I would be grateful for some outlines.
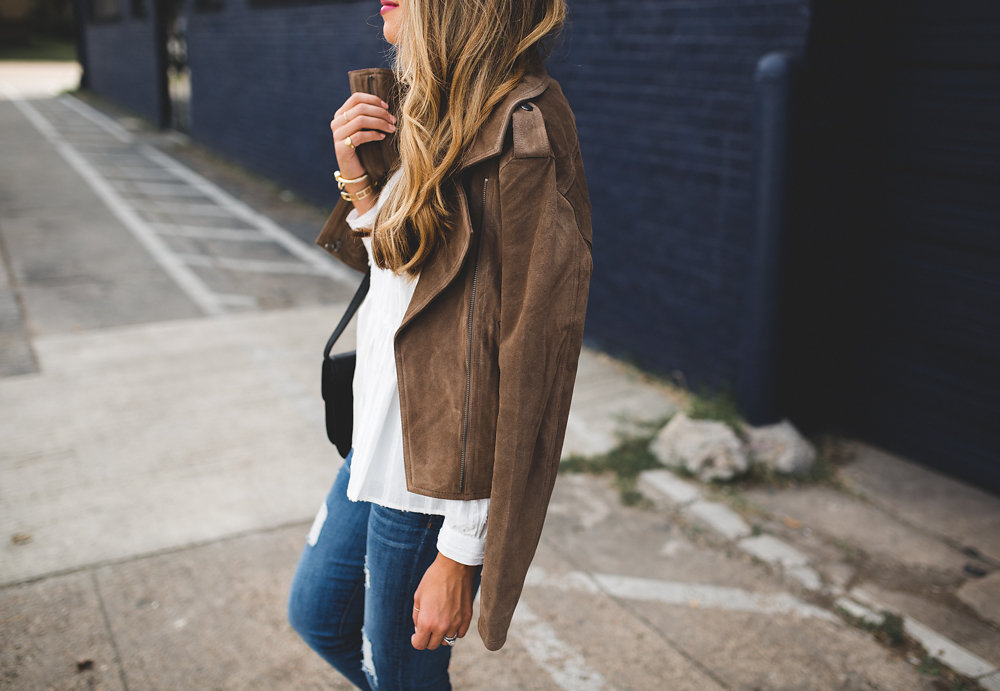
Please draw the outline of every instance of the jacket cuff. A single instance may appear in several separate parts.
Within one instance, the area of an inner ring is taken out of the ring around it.
[[[437,548],[440,553],[450,559],[468,566],[478,566],[483,563],[485,548],[485,537],[479,538],[462,533],[450,528],[447,524],[443,524],[438,534]]]

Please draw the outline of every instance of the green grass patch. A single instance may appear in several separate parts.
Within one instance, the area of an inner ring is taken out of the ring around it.
[[[608,453],[591,456],[571,455],[561,461],[559,469],[559,473],[586,473],[595,474],[612,473],[615,477],[615,482],[622,503],[629,506],[642,505],[646,500],[636,486],[638,475],[645,470],[663,467],[650,450],[650,443],[660,429],[665,425],[669,418],[659,420],[628,423],[618,435],[619,444]]]
[[[879,613],[882,618],[877,622],[854,616],[841,606],[836,608],[841,617],[853,625],[872,634],[876,639],[885,644],[895,647],[902,647],[907,641],[904,631],[904,622],[901,616],[887,610],[883,610]]]
[[[690,403],[687,415],[692,419],[713,420],[723,422],[736,432],[740,433],[746,424],[739,413],[735,398],[731,391],[711,392],[703,388],[696,393],[691,394]]]
[[[63,39],[37,34],[31,34],[21,40],[15,41],[5,41],[0,44],[0,60],[19,61],[77,61],[75,43],[71,40]]]
[[[929,655],[922,658],[917,668],[918,672],[926,676],[939,677],[945,673],[945,667],[938,658]]]
[[[838,475],[838,469],[853,458],[853,453],[849,449],[845,439],[835,434],[823,433],[810,440],[816,450],[816,456],[812,465],[806,473],[799,475],[785,474],[776,471],[751,456],[748,471],[742,476],[735,479],[735,483],[743,487],[762,486],[777,488],[823,484],[842,489],[843,484]]]

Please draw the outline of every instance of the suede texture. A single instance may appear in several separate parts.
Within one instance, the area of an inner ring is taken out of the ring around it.
[[[590,203],[573,114],[557,82],[538,63],[491,113],[453,177],[455,211],[447,239],[422,266],[420,279],[394,341],[404,441],[404,461],[409,491],[447,499],[491,498],[481,589],[479,632],[488,650],[502,647],[530,563],[536,550],[558,468],[581,346],[592,265]],[[345,222],[352,204],[340,201],[315,242],[360,272],[367,269],[367,256],[360,239]],[[388,79],[374,79],[381,88],[392,89]]]

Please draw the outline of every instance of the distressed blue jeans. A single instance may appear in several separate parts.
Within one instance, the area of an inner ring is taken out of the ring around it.
[[[309,534],[294,577],[289,599],[288,616],[293,629],[321,656],[359,689],[451,689],[448,672],[451,648],[444,645],[435,650],[416,650],[411,645],[413,596],[425,572],[437,555],[437,536],[444,517],[391,509],[367,502],[352,502],[346,497],[351,457],[349,453]],[[478,590],[479,571],[474,586]]]

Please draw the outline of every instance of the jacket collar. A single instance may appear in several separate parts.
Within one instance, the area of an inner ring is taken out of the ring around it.
[[[515,88],[495,107],[481,127],[471,145],[462,158],[460,169],[464,169],[501,152],[508,125],[513,111],[521,102],[534,98],[546,90],[549,84],[549,77],[541,61],[535,61]]]
[[[534,59],[518,84],[493,110],[480,128],[472,143],[461,159],[459,170],[464,169],[501,152],[508,125],[513,111],[521,102],[531,99],[542,93],[548,88],[550,79],[540,59]],[[368,68],[370,69],[353,71],[359,75],[380,74],[387,78],[386,84],[393,83],[395,76],[390,68]],[[376,91],[376,95],[389,103],[392,96],[389,86]],[[365,146],[388,147],[388,139]],[[386,155],[398,158],[398,152],[394,151]]]

